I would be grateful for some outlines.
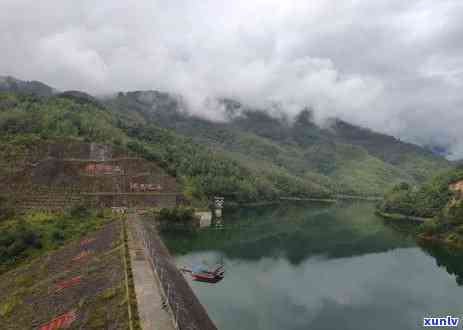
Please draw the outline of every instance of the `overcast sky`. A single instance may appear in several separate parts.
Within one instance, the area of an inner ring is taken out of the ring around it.
[[[335,116],[417,143],[450,146],[455,156],[463,156],[463,88],[463,0],[451,0],[310,0],[236,0],[232,1],[154,0],[80,0],[0,0],[0,75],[12,75],[25,80],[40,80],[59,89],[80,89],[94,94],[141,89],[156,89],[183,94],[196,112],[214,117],[213,109],[203,107],[205,97],[230,97],[254,105],[281,102],[288,113],[294,113],[305,105],[313,106],[319,119]]]

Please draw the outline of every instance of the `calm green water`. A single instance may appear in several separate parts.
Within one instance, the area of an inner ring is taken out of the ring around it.
[[[163,233],[165,241],[180,266],[203,261],[212,264],[222,260],[226,265],[226,278],[217,284],[191,282],[192,287],[218,327],[225,330],[250,329],[274,330],[363,329],[420,329],[423,316],[463,316],[463,287],[459,286],[463,273],[463,256],[435,247],[418,247],[412,236],[405,234],[403,229],[385,222],[373,214],[373,205],[368,203],[354,203],[331,206],[311,204],[291,204],[274,207],[247,208],[225,213],[225,230],[206,229],[194,234],[178,233]]]

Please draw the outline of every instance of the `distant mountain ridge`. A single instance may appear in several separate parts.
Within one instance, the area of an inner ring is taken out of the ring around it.
[[[273,117],[266,109],[251,108],[229,99],[218,100],[228,120],[219,122],[205,119],[188,112],[187,107],[181,96],[157,91],[147,91],[121,92],[112,96],[99,99],[79,91],[70,91],[59,94],[54,90],[54,95],[82,104],[102,109],[113,125],[122,130],[132,138],[152,146],[151,153],[158,153],[157,149],[162,150],[162,157],[168,166],[181,166],[181,149],[189,150],[197,145],[223,160],[232,162],[241,169],[236,171],[262,179],[261,185],[271,184],[281,197],[284,191],[289,197],[306,188],[310,191],[318,191],[320,195],[346,194],[372,196],[379,196],[396,184],[402,182],[416,185],[437,172],[451,168],[452,164],[443,157],[417,145],[403,142],[395,138],[353,125],[338,119],[333,119],[329,128],[321,128],[314,123],[312,110],[305,108],[293,119]],[[27,83],[15,81],[6,85],[14,92],[26,91],[41,96],[50,96],[40,90],[36,90]],[[178,149],[175,143],[171,146],[161,144],[160,136],[168,135],[184,147]],[[175,161],[169,154],[176,154]],[[298,187],[291,193],[291,186]]]
[[[46,97],[51,96],[56,92],[53,88],[41,82],[37,81],[26,81],[20,80],[10,76],[0,76],[0,91],[19,92],[17,93],[31,94]]]
[[[143,125],[151,122],[187,137],[198,143],[209,146],[244,164],[253,171],[264,171],[268,168],[278,169],[337,191],[353,193],[381,194],[394,184],[403,181],[416,184],[438,171],[452,167],[444,157],[434,154],[429,150],[413,144],[403,142],[395,138],[353,125],[338,119],[333,119],[332,124],[329,128],[321,128],[314,123],[312,110],[305,108],[292,121],[274,117],[264,110],[247,107],[234,100],[221,100],[229,120],[225,122],[214,122],[185,112],[181,98],[154,91],[137,91],[119,94],[105,102],[110,110],[134,125]]]

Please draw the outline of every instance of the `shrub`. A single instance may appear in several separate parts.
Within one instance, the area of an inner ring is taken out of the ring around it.
[[[7,197],[0,196],[0,221],[3,220],[14,217],[15,213],[14,205],[13,205],[12,201],[6,198]]]
[[[461,235],[463,235],[463,225],[459,225],[456,229],[456,232]]]
[[[459,239],[459,238],[456,233],[451,233],[446,237],[446,241],[450,242],[454,242],[454,243],[458,241]]]
[[[83,217],[88,217],[90,214],[90,210],[88,206],[83,204],[77,204],[70,209],[69,214],[72,218]]]
[[[63,230],[57,229],[53,231],[51,235],[52,240],[56,242],[60,242],[64,241],[65,237]]]
[[[39,249],[42,248],[42,244],[40,235],[29,229],[22,223],[19,223],[4,232],[0,240],[0,263],[8,263],[13,262],[17,259],[19,259],[25,255],[27,250],[31,248]]]
[[[460,201],[451,207],[449,207],[447,216],[450,223],[457,225],[463,224],[463,203]]]
[[[195,218],[193,209],[188,207],[178,206],[172,209],[164,208],[160,210],[158,218],[160,222],[168,222],[180,224],[187,224],[192,222]]]
[[[442,225],[436,220],[430,220],[420,225],[420,232],[427,236],[431,236],[442,232]]]

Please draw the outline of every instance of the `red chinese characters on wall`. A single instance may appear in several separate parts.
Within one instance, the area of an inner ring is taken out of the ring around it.
[[[122,174],[123,172],[120,166],[116,165],[106,164],[92,163],[86,165],[85,170],[86,173],[91,175],[104,174]]]
[[[82,277],[81,276],[77,276],[68,280],[62,281],[58,283],[57,283],[56,287],[55,292],[59,292],[65,289],[75,286],[81,282]]]
[[[94,238],[86,238],[88,239],[83,239],[80,243],[81,246],[85,246],[97,240]]]
[[[69,328],[71,324],[75,321],[77,316],[75,311],[71,311],[61,315],[49,322],[38,327],[39,330],[52,330],[65,328]]]
[[[80,261],[88,257],[91,253],[90,251],[85,250],[81,252],[73,258],[72,257],[72,261]]]
[[[133,192],[143,192],[160,191],[162,190],[162,186],[159,184],[155,184],[135,183],[130,183],[130,191]]]

